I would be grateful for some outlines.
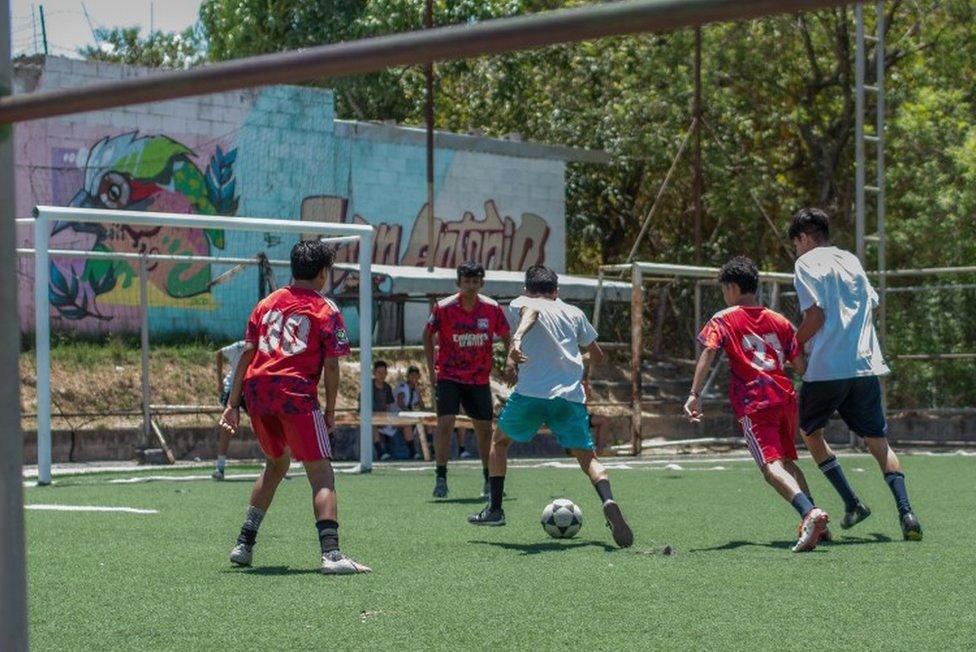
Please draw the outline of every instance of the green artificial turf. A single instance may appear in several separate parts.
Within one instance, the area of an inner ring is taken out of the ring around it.
[[[923,543],[902,542],[890,493],[869,457],[843,458],[851,482],[875,515],[849,532],[834,528],[837,542],[806,554],[790,553],[798,519],[792,509],[764,484],[752,463],[682,461],[683,471],[647,466],[610,470],[614,491],[636,533],[635,547],[617,551],[600,516],[597,497],[580,471],[572,468],[512,468],[509,474],[506,528],[476,528],[464,519],[480,508],[480,468],[452,466],[450,499],[432,500],[433,473],[381,467],[369,476],[338,475],[342,550],[375,569],[367,576],[327,577],[317,574],[318,550],[307,484],[302,476],[284,482],[261,529],[253,569],[233,569],[227,560],[247,503],[251,481],[198,481],[112,485],[106,476],[67,478],[50,487],[27,489],[25,502],[158,508],[156,515],[28,511],[30,641],[36,650],[421,649],[963,649],[976,647],[976,457],[903,457],[909,490],[926,532]],[[574,540],[549,540],[538,522],[543,506],[554,497],[569,497],[582,507],[585,525]],[[839,523],[842,503],[808,459],[802,462],[817,500]],[[677,551],[672,557],[660,553],[666,543]]]

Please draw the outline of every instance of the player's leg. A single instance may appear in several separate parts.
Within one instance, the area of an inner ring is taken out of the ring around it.
[[[440,379],[437,383],[436,399],[437,405],[437,428],[435,438],[435,486],[433,492],[433,497],[442,498],[448,496],[447,473],[447,467],[450,454],[450,438],[460,406],[460,396],[457,383]]]
[[[847,529],[866,519],[871,513],[869,508],[861,502],[848,481],[834,452],[824,439],[824,430],[830,418],[840,407],[850,392],[851,384],[850,379],[804,383],[800,390],[799,409],[799,423],[804,442],[821,471],[843,500],[845,508],[845,514],[841,526]]]
[[[272,415],[251,416],[251,422],[261,447],[266,456],[266,465],[253,486],[249,504],[241,530],[236,543],[231,552],[231,562],[240,565],[250,565],[259,528],[281,481],[286,476],[290,462],[289,456],[280,422]]]
[[[488,483],[489,473],[489,454],[492,444],[492,432],[493,406],[490,385],[461,385],[460,401],[465,413],[471,418],[475,433],[479,456],[482,463],[483,473],[483,481],[482,495],[487,498],[489,491]]]
[[[218,454],[214,470],[211,477],[216,480],[223,480],[225,476],[225,471],[227,455],[232,434],[223,428],[218,428],[219,432],[218,447]]]
[[[873,376],[854,379],[852,391],[839,409],[841,415],[848,427],[864,438],[865,443],[878,464],[886,483],[891,491],[898,511],[904,538],[908,540],[922,540],[922,528],[912,509],[906,486],[904,473],[897,456],[887,442],[887,425],[883,409],[881,388],[879,379]]]
[[[577,460],[582,471],[587,475],[595,489],[600,501],[607,525],[611,530],[612,536],[616,544],[622,548],[631,547],[634,539],[633,532],[623,515],[619,506],[614,499],[608,475],[605,468],[595,455],[593,448],[571,448],[570,452]]]
[[[542,424],[544,416],[535,403],[542,399],[532,399],[513,393],[501,413],[492,440],[489,456],[489,504],[480,512],[467,518],[469,522],[476,525],[505,525],[505,518],[503,508],[504,488],[507,466],[508,451],[512,441],[526,442],[531,441]]]

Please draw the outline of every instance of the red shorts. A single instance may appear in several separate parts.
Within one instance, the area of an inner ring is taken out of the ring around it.
[[[270,458],[279,458],[289,449],[294,460],[299,461],[314,461],[322,459],[331,459],[332,454],[328,431],[322,412],[317,409],[311,412],[300,414],[287,414],[283,413],[251,415],[250,420],[262,450]]]
[[[758,410],[739,419],[748,448],[757,464],[761,467],[779,459],[797,460],[795,444],[797,425],[797,406],[795,400],[789,402]]]

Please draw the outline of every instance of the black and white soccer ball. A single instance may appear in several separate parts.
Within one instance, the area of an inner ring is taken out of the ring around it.
[[[572,538],[578,533],[582,525],[582,513],[579,507],[571,501],[567,499],[560,498],[553,501],[544,508],[541,519],[543,528],[552,538]]]

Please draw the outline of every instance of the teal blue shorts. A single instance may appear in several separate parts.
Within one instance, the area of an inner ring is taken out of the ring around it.
[[[589,417],[585,404],[573,402],[560,398],[547,399],[531,397],[513,393],[503,408],[498,421],[499,428],[506,436],[515,441],[524,443],[532,440],[542,425],[546,424],[554,434],[561,447],[568,449],[578,449],[592,451],[594,447],[589,425]]]

